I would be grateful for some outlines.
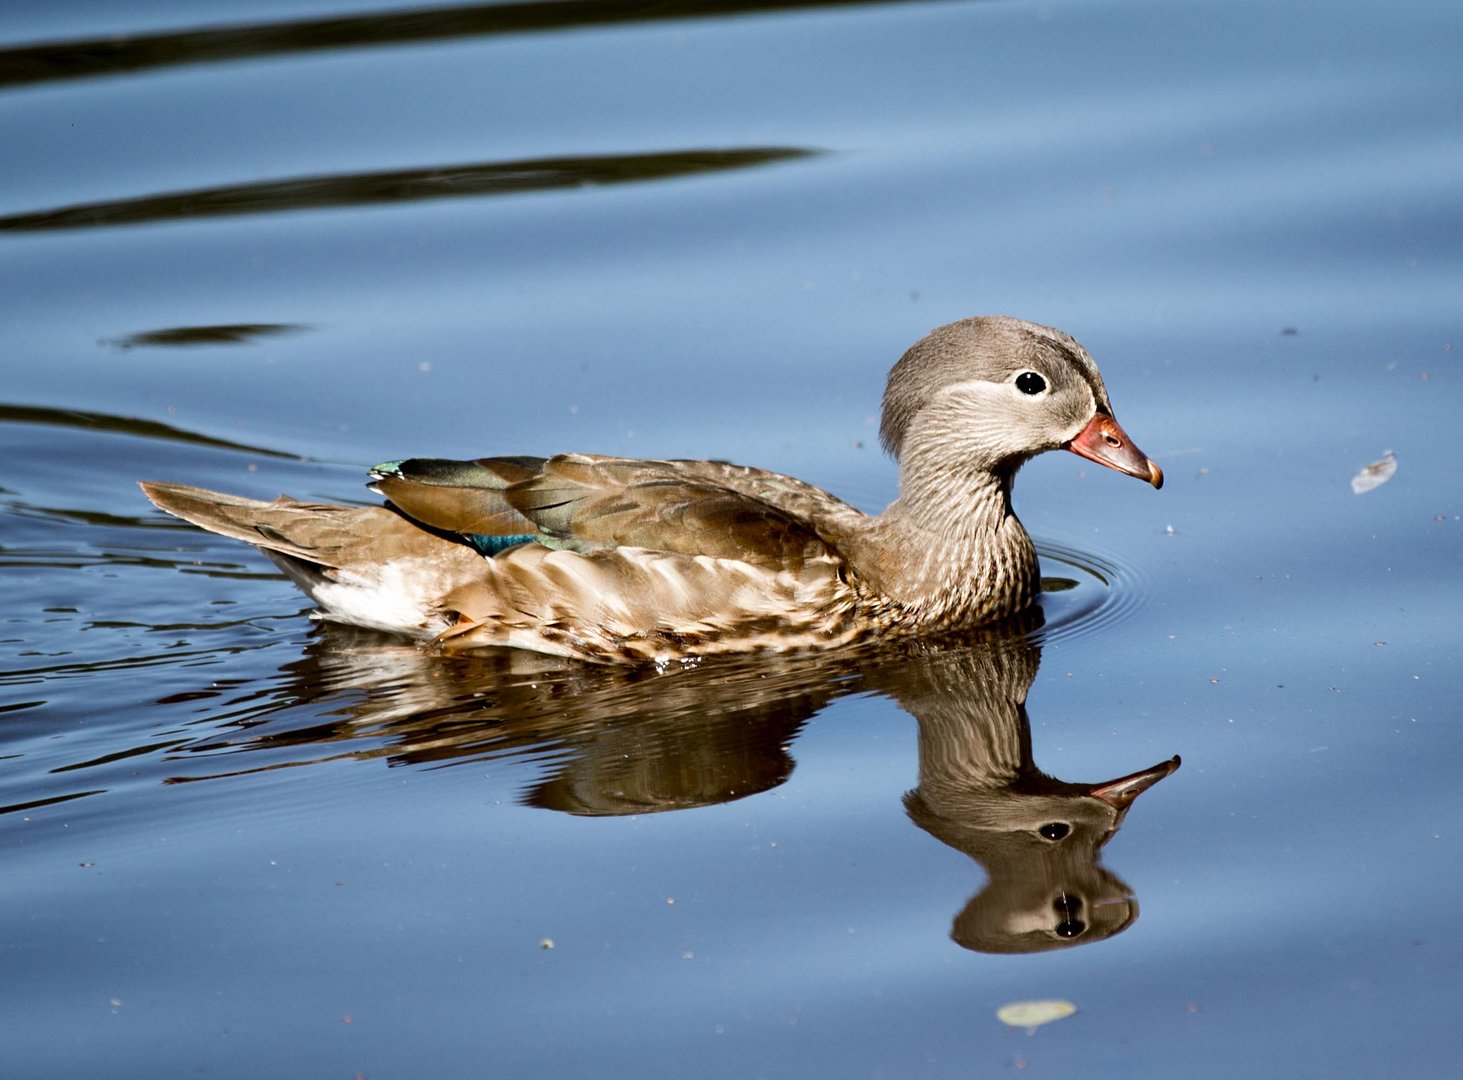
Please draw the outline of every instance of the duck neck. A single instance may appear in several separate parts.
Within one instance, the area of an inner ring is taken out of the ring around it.
[[[1038,564],[1033,544],[1010,506],[1011,481],[1020,462],[994,469],[963,466],[947,461],[924,461],[917,457],[901,462],[900,497],[867,525],[866,543],[853,561],[856,568],[883,600],[903,609],[904,614],[928,625],[954,628],[994,620],[1029,606],[1039,590]]]

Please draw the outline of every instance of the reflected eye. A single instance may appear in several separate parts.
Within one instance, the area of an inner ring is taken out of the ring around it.
[[[1070,831],[1070,826],[1063,822],[1053,822],[1041,825],[1038,829],[1039,835],[1050,841],[1058,841],[1066,837]]]
[[[1033,371],[1025,371],[1018,374],[1015,380],[1015,384],[1018,390],[1024,394],[1033,396],[1040,394],[1046,390],[1047,384],[1044,378],[1039,374]]]

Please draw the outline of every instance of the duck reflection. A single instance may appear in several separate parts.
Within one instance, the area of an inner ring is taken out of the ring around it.
[[[1126,776],[1094,784],[1067,783],[1047,775],[1034,765],[1025,699],[1037,670],[1039,651],[1022,638],[1006,638],[976,648],[929,653],[901,669],[885,690],[919,722],[919,784],[904,799],[909,817],[929,834],[980,862],[990,880],[956,918],[951,937],[965,948],[998,953],[1035,952],[1099,940],[1125,930],[1137,918],[1137,903],[1126,884],[1099,864],[1100,849],[1118,829],[1135,797],[1180,766],[1178,756]]]
[[[256,701],[228,728],[173,752],[215,766],[221,753],[249,751],[249,764],[226,775],[298,766],[335,758],[385,758],[389,763],[437,766],[510,758],[533,760],[549,775],[521,794],[529,805],[585,816],[641,814],[719,804],[777,787],[794,769],[790,746],[805,723],[836,698],[853,693],[877,693],[893,699],[919,722],[919,780],[903,801],[914,824],[980,863],[989,880],[956,917],[951,937],[965,948],[996,953],[1034,952],[1096,941],[1122,931],[1137,918],[1137,904],[1127,885],[1100,864],[1100,853],[1139,794],[1179,767],[1177,756],[1116,780],[1075,784],[1050,777],[1034,765],[1025,701],[1041,659],[1028,625],[993,629],[958,644],[909,643],[892,652],[805,656],[725,657],[666,672],[607,669],[515,651],[467,656],[439,656],[366,633],[329,627],[295,663],[267,702]],[[205,779],[194,773],[172,782]]]
[[[252,702],[232,726],[174,751],[174,760],[197,753],[216,766],[220,754],[249,750],[249,764],[223,773],[175,776],[174,783],[305,765],[342,758],[385,758],[390,765],[446,766],[501,759],[529,759],[547,767],[550,776],[521,794],[524,803],[584,816],[614,816],[693,808],[732,801],[778,786],[792,773],[790,745],[808,719],[849,689],[856,672],[818,663],[739,657],[667,672],[601,667],[515,650],[439,656],[362,631],[332,626],[293,664],[267,703]]]

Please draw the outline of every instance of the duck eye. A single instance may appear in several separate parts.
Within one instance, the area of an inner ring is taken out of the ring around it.
[[[1064,839],[1070,832],[1070,826],[1063,822],[1052,822],[1041,825],[1037,831],[1046,840],[1055,842]]]
[[[1017,389],[1025,395],[1038,395],[1046,390],[1047,384],[1043,377],[1034,371],[1024,371],[1017,375],[1015,382]]]

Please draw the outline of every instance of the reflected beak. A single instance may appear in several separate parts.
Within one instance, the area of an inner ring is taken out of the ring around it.
[[[1112,416],[1099,411],[1085,429],[1063,447],[1094,462],[1149,482],[1156,488],[1161,488],[1163,480],[1162,470],[1137,448]]]
[[[1151,767],[1097,786],[1090,790],[1091,795],[1104,801],[1116,809],[1122,809],[1128,806],[1143,792],[1178,769],[1181,763],[1180,756],[1176,756]]]

